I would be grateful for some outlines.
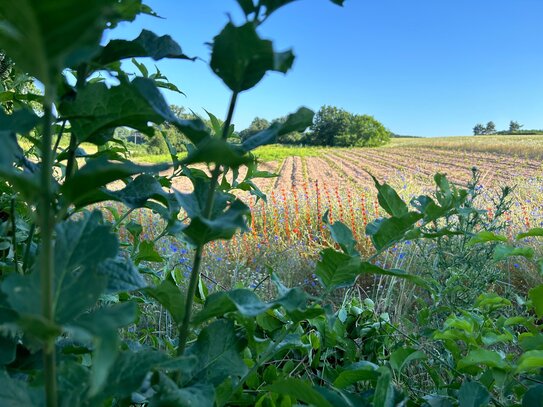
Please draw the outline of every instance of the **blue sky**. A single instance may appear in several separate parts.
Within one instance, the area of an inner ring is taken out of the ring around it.
[[[397,134],[427,136],[468,135],[477,122],[495,121],[498,129],[506,128],[510,120],[517,120],[527,128],[543,128],[543,35],[541,21],[543,14],[543,0],[346,0],[343,9],[326,0],[299,0],[278,11],[259,29],[263,37],[273,40],[277,51],[292,48],[297,57],[292,70],[287,75],[269,73],[256,88],[241,94],[234,118],[237,130],[247,127],[255,116],[273,119],[294,111],[301,105],[316,109],[325,104],[338,106],[355,113],[372,115]],[[108,34],[108,38],[135,38],[144,27],[160,34],[170,34],[181,46],[185,53],[209,61],[210,49],[205,43],[211,41],[228,20],[228,12],[236,23],[243,21],[235,0],[146,0],[163,19],[141,17],[131,24],[124,24]],[[193,62],[170,60],[156,63],[160,70],[188,96],[165,92],[168,101],[203,113],[204,108],[221,117],[225,116],[230,92],[202,61]],[[150,68],[154,61],[145,61]]]

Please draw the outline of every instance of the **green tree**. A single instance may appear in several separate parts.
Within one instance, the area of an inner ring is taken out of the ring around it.
[[[255,134],[261,131],[266,129],[270,126],[270,122],[263,118],[255,117],[251,123],[249,127],[243,130],[238,134],[242,141],[243,141],[249,138]]]
[[[478,123],[474,126],[473,130],[473,134],[476,135],[480,135],[485,134],[486,129],[484,128],[486,127],[481,124],[482,123]]]
[[[318,145],[332,146],[336,145],[336,138],[345,134],[349,131],[352,115],[343,109],[332,106],[322,106],[318,112],[316,113],[309,138],[311,144]]]
[[[486,126],[485,130],[485,134],[495,134],[496,132],[496,127],[493,121],[489,121]]]
[[[509,126],[509,133],[513,134],[519,131],[524,126],[522,125],[516,121],[511,120]]]

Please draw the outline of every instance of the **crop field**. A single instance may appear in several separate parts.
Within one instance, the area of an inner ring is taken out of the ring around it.
[[[475,166],[481,174],[477,188],[480,193],[478,205],[492,217],[492,203],[503,186],[513,186],[512,205],[506,216],[508,237],[530,228],[543,226],[543,189],[542,166],[543,136],[520,137],[516,145],[523,145],[525,154],[507,153],[506,145],[499,137],[420,139],[397,139],[387,148],[294,148],[279,146],[267,146],[255,151],[261,162],[259,169],[277,174],[277,177],[256,179],[256,183],[267,196],[267,200],[258,200],[242,191],[238,194],[251,206],[252,217],[249,231],[236,235],[231,241],[210,243],[205,261],[207,270],[202,275],[208,280],[209,289],[215,286],[229,288],[238,285],[263,288],[262,281],[267,279],[266,265],[269,269],[281,270],[282,278],[290,284],[311,286],[315,284],[313,270],[320,249],[331,243],[322,219],[326,210],[331,222],[338,220],[350,227],[361,251],[371,253],[371,245],[364,232],[367,223],[385,214],[379,208],[375,186],[371,176],[394,187],[406,202],[422,193],[431,194],[434,188],[433,175],[438,172],[445,173],[452,184],[466,188]],[[191,252],[183,243],[172,239],[161,239],[160,250],[181,268],[179,272],[188,275]],[[384,261],[387,266],[405,266],[416,257],[408,244],[392,248]],[[144,238],[153,239],[159,236],[162,226],[160,219],[147,211],[137,211],[130,215],[148,226]],[[174,188],[183,191],[190,191],[190,183],[182,177],[174,181]],[[121,229],[121,237],[129,235]],[[469,149],[468,141],[474,141]],[[155,160],[144,157],[147,162]]]

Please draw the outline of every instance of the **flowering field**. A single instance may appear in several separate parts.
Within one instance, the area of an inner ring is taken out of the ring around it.
[[[239,192],[252,209],[251,229],[227,242],[212,243],[208,248],[203,275],[209,288],[243,286],[265,288],[270,269],[277,270],[285,281],[292,285],[301,284],[310,287],[316,285],[313,271],[319,249],[330,244],[329,234],[322,222],[323,214],[328,211],[331,222],[339,220],[351,228],[362,252],[371,252],[371,245],[364,232],[367,223],[382,215],[377,200],[376,191],[370,173],[378,179],[392,185],[406,201],[419,194],[432,192],[433,176],[436,172],[444,172],[453,183],[465,187],[470,179],[474,166],[480,170],[480,180],[477,188],[481,195],[478,205],[492,218],[492,205],[501,187],[506,185],[514,187],[511,209],[506,213],[507,235],[535,227],[543,226],[543,185],[540,159],[466,149],[465,138],[452,138],[443,138],[441,142],[433,139],[401,139],[389,147],[376,149],[336,148],[311,149],[311,154],[304,155],[301,150],[275,146],[265,147],[257,155],[279,158],[275,161],[261,162],[260,169],[275,173],[278,177],[258,179],[257,184],[267,196],[267,202]],[[191,252],[182,242],[171,239],[158,239],[157,244],[163,255],[168,253],[169,263],[177,265],[179,276],[189,275]],[[141,239],[157,240],[163,227],[160,219],[149,211],[134,211],[125,221],[124,226],[132,218],[148,226]],[[407,243],[400,247],[394,247],[382,261],[388,266],[408,268],[416,253]],[[175,181],[174,188],[187,191],[190,184],[182,178]],[[530,142],[537,147],[543,140],[532,137]],[[128,240],[130,235],[121,227],[121,235]],[[491,138],[487,138],[489,150],[495,146]],[[122,212],[122,208],[112,206],[113,211]],[[511,263],[513,270],[519,264]],[[525,146],[531,150],[525,139]]]

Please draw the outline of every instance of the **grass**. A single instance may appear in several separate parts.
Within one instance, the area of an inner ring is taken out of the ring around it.
[[[288,157],[294,156],[303,157],[317,157],[322,155],[324,150],[322,147],[310,147],[290,146],[274,144],[260,147],[255,150],[254,153],[260,161],[266,162],[273,161],[280,161]]]
[[[504,136],[490,135],[488,136],[469,136],[447,137],[423,138],[394,138],[387,147],[403,147],[468,151],[475,152],[513,155],[520,158],[531,159],[543,159],[543,135],[524,135]]]

